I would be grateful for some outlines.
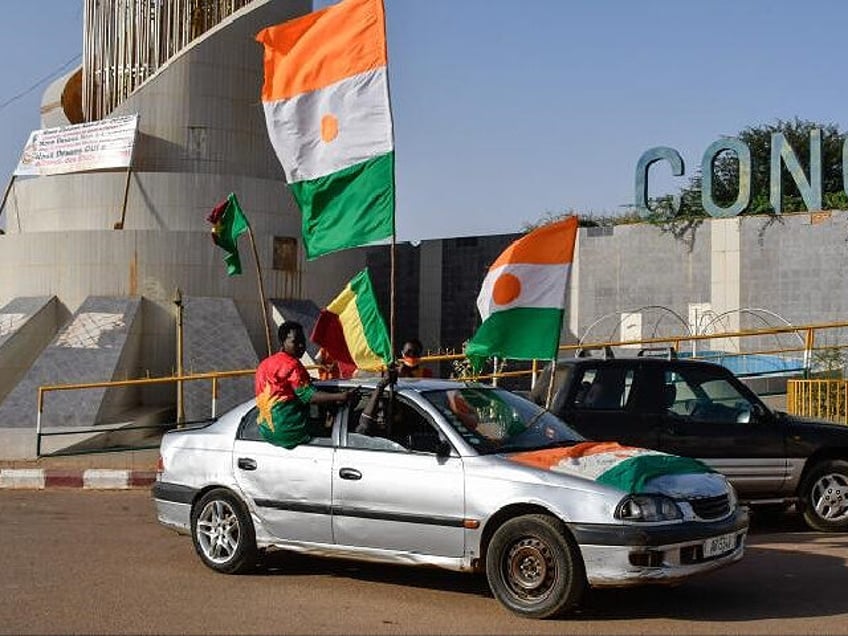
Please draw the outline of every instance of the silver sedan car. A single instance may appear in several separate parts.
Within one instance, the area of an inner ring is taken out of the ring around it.
[[[325,391],[361,388],[362,398],[342,408],[314,404],[310,415],[311,441],[289,450],[267,443],[258,431],[253,400],[206,424],[171,431],[162,438],[159,471],[153,493],[160,523],[192,537],[197,554],[208,567],[224,573],[246,572],[259,564],[264,550],[277,548],[330,557],[485,572],[493,595],[507,608],[525,617],[547,618],[575,608],[587,586],[629,586],[650,583],[672,583],[734,563],[742,557],[749,518],[726,479],[694,460],[610,443],[588,442],[549,412],[511,392],[486,385],[427,379],[401,381],[383,396],[375,418],[359,418],[375,381],[336,381],[318,384]]]

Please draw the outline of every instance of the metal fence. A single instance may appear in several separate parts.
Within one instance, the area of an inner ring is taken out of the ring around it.
[[[85,0],[83,34],[82,110],[85,121],[99,120],[107,116],[149,77],[193,40],[251,2],[253,0]]]
[[[786,397],[787,411],[794,415],[825,420],[842,424],[848,424],[848,380],[840,379],[797,379],[787,381],[787,393]]]
[[[794,334],[797,346],[770,348],[721,353],[718,358],[715,351],[702,349],[699,355],[686,354],[689,358],[704,359],[730,366],[733,360],[753,356],[774,356],[790,362],[774,368],[748,373],[735,372],[742,377],[773,374],[802,376],[806,379],[791,379],[787,381],[787,411],[793,414],[814,417],[848,424],[848,379],[810,379],[817,371],[842,374],[843,349],[848,348],[848,338],[843,337],[842,331],[848,328],[848,321],[774,328],[693,336],[684,335],[626,341],[581,343],[560,346],[560,351],[563,356],[576,355],[582,350],[612,350],[625,351],[629,348],[653,349],[663,346],[679,351],[696,341],[737,338],[742,342],[749,338],[760,343],[765,335]],[[42,431],[42,413],[45,407],[45,398],[50,392],[110,388],[168,383],[175,385],[178,418],[175,422],[145,428],[175,427],[183,423],[180,416],[182,388],[186,382],[211,381],[210,418],[217,417],[218,383],[224,379],[254,374],[254,369],[245,369],[156,378],[147,378],[79,384],[45,385],[38,388],[37,439],[37,454],[41,456],[42,438],[59,435],[97,434],[116,430],[130,431],[132,427],[110,428],[102,426],[58,432]],[[531,388],[546,361],[505,362],[497,360],[490,361],[483,371],[473,372],[462,353],[442,353],[422,357],[422,363],[434,366],[444,363],[452,368],[448,376],[462,380],[520,383],[522,388]],[[817,360],[824,360],[831,367],[823,370],[817,368]]]

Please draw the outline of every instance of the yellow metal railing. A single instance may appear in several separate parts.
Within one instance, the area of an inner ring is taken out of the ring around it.
[[[145,378],[98,382],[55,385],[43,385],[38,388],[36,426],[36,456],[41,457],[42,438],[47,436],[68,435],[75,435],[93,433],[104,433],[113,430],[125,431],[146,428],[155,428],[151,426],[143,426],[112,428],[105,426],[98,426],[87,428],[75,428],[71,431],[44,433],[42,429],[42,416],[44,409],[45,397],[48,393],[65,391],[154,385],[163,384],[176,384],[180,392],[184,382],[207,380],[211,381],[211,415],[213,419],[217,416],[218,388],[218,382],[222,379],[250,375],[254,375],[255,369],[240,370],[202,373],[186,375],[179,375],[156,378]],[[178,412],[176,425],[182,424],[182,414]]]
[[[773,327],[707,334],[679,334],[630,340],[584,342],[559,346],[560,354],[571,355],[582,349],[602,350],[606,348],[648,348],[660,346],[672,347],[678,352],[692,352],[689,357],[696,359],[715,359],[697,351],[698,343],[735,339],[739,341],[739,351],[722,352],[723,359],[756,355],[788,356],[794,354],[800,361],[799,369],[806,374],[814,367],[816,354],[827,351],[840,351],[848,349],[848,331],[839,338],[828,339],[829,335],[848,328],[848,321]],[[500,373],[493,371],[479,375],[465,374],[460,379],[477,379],[496,380],[501,377],[520,375],[533,376],[540,366],[534,365],[533,369]],[[782,335],[791,335],[795,343],[790,346],[764,346],[756,342],[755,338],[776,337]],[[423,362],[450,362],[466,358],[462,353],[450,353],[422,357]],[[847,344],[826,344],[829,340],[843,341]],[[543,365],[548,361],[537,361]]]
[[[682,334],[633,340],[602,342],[584,342],[559,346],[559,351],[566,355],[574,355],[578,350],[623,347],[649,348],[659,346],[674,347],[678,352],[688,345],[695,354],[690,357],[697,358],[697,343],[713,340],[738,339],[740,351],[722,353],[723,358],[753,355],[796,355],[802,361],[801,370],[805,376],[809,375],[817,352],[831,351],[841,352],[848,344],[828,345],[817,344],[828,340],[827,335],[841,329],[848,329],[848,321],[828,323],[775,327],[709,334]],[[787,386],[787,411],[793,414],[816,417],[848,424],[848,387],[843,380],[789,380]],[[207,380],[212,384],[211,418],[217,417],[218,383],[223,379],[254,374],[254,369],[226,371],[102,382],[42,386],[38,388],[37,439],[37,452],[40,456],[42,432],[42,415],[45,397],[50,392],[172,383],[180,390],[184,382]],[[496,384],[500,378],[526,377],[531,388],[546,360],[527,363],[527,369],[503,368],[496,360],[490,371],[477,374],[471,372],[450,374],[461,380],[489,381]],[[799,343],[795,346],[765,348],[757,345],[743,346],[745,339],[789,334]],[[422,363],[452,362],[466,359],[461,352],[422,356]],[[50,433],[50,435],[107,431],[103,426],[88,430],[76,429],[71,433]],[[833,337],[831,341],[848,341],[848,337]],[[177,425],[182,422],[182,414],[178,413]]]
[[[786,408],[789,413],[800,416],[826,420],[837,423],[848,424],[848,380],[842,379],[797,379],[787,381]]]

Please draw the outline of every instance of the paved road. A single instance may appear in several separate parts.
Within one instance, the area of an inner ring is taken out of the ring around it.
[[[490,595],[481,576],[277,555],[260,574],[236,577],[219,575],[200,565],[189,540],[157,525],[147,491],[86,491],[78,489],[50,489],[43,491],[0,491],[0,634],[413,634],[848,634],[848,536],[808,533],[796,522],[785,522],[786,532],[775,532],[775,526],[755,528],[745,560],[735,566],[676,587],[591,592],[580,612],[564,620],[540,622],[520,619],[503,610]]]

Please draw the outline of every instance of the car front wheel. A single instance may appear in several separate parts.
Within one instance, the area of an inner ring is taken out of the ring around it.
[[[813,467],[803,482],[801,496],[804,506],[804,519],[811,528],[821,531],[848,531],[848,462],[841,460],[828,460],[820,463]]]
[[[258,555],[253,524],[241,501],[232,493],[224,489],[216,489],[206,493],[193,508],[191,518],[191,527],[193,542],[198,555],[207,566],[219,572],[230,574],[235,574],[248,571],[255,566]]]
[[[530,618],[549,618],[565,612],[578,604],[586,586],[585,570],[578,548],[562,523],[550,516],[535,514],[511,518],[495,531],[486,555],[486,574],[492,593],[506,607],[517,614]]]

